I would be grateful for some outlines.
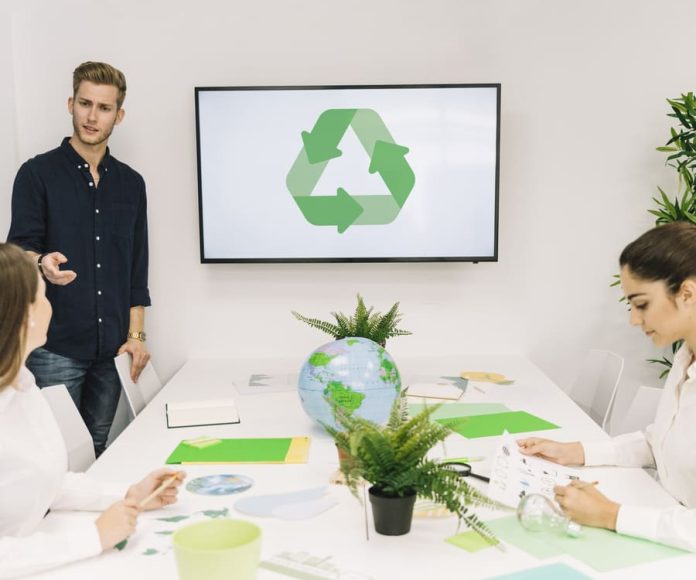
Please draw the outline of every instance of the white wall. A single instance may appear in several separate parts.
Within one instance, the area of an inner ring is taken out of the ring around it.
[[[9,195],[16,170],[17,158],[15,124],[15,101],[14,78],[12,59],[12,16],[9,4],[0,3],[0,76],[3,88],[0,92],[0,230],[0,239],[4,240],[3,233],[9,229]]]
[[[394,340],[389,349],[397,358],[427,352],[515,352],[527,355],[561,385],[567,386],[576,372],[579,358],[590,346],[611,348],[628,357],[629,383],[656,382],[657,373],[642,361],[655,350],[639,332],[629,327],[618,290],[607,288],[621,247],[652,224],[646,211],[658,183],[672,191],[676,180],[655,148],[666,140],[669,126],[665,98],[693,89],[690,35],[677,33],[682,23],[696,20],[696,3],[690,0],[661,3],[645,0],[586,1],[356,0],[342,3],[324,0],[212,1],[61,0],[28,0],[15,9],[13,45],[0,44],[0,73],[7,73],[7,52],[11,49],[14,68],[18,161],[2,141],[3,169],[55,145],[71,130],[65,107],[73,67],[85,60],[106,60],[125,71],[129,85],[126,119],[111,139],[112,152],[144,174],[149,188],[152,308],[148,313],[150,344],[162,376],[167,379],[188,357],[274,354],[297,357],[298,363],[323,337],[291,318],[290,308],[315,317],[353,308],[356,291],[382,310],[400,299],[407,326],[415,335]],[[484,264],[199,265],[193,87],[199,85],[426,83],[497,82],[503,83],[500,202],[500,262]],[[0,225],[7,220],[9,190],[2,189]]]

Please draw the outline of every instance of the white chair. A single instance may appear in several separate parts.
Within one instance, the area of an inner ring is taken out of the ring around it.
[[[93,440],[76,406],[65,385],[61,384],[40,389],[42,394],[48,403],[55,417],[63,437],[68,454],[68,470],[75,472],[85,471],[95,460],[95,454]]]
[[[147,405],[162,388],[162,384],[153,367],[150,361],[147,363],[140,376],[137,383],[132,382],[130,374],[131,364],[131,357],[128,353],[124,353],[114,358],[117,371],[132,414],[135,416]]]
[[[663,388],[644,386],[640,386],[632,400],[620,424],[620,433],[626,433],[643,430],[654,421],[658,404],[661,396],[663,392]]]
[[[624,365],[624,361],[622,357],[610,351],[604,350],[590,350],[583,363],[580,372],[571,389],[569,395],[591,418],[607,432],[613,406]]]

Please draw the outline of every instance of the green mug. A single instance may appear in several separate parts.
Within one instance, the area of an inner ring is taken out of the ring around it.
[[[260,557],[261,529],[256,525],[248,521],[220,518],[188,525],[175,532],[172,539],[180,580],[255,580]]]

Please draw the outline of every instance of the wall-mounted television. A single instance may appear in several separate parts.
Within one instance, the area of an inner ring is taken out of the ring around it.
[[[195,88],[201,262],[360,262],[389,261],[497,261],[500,112],[500,84],[440,84],[428,85],[201,87]]]

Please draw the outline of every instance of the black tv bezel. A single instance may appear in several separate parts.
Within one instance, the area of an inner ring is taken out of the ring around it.
[[[195,100],[196,145],[199,223],[200,263],[251,263],[259,264],[268,263],[377,263],[400,262],[498,262],[498,256],[500,143],[501,99],[501,83],[441,83],[439,84],[402,84],[380,85],[321,85],[299,86],[294,85],[248,86],[194,86]],[[337,258],[206,258],[204,244],[203,203],[202,192],[199,94],[203,92],[220,91],[250,91],[337,90],[360,89],[432,89],[435,88],[496,88],[496,156],[495,181],[494,251],[492,256],[419,257]]]

